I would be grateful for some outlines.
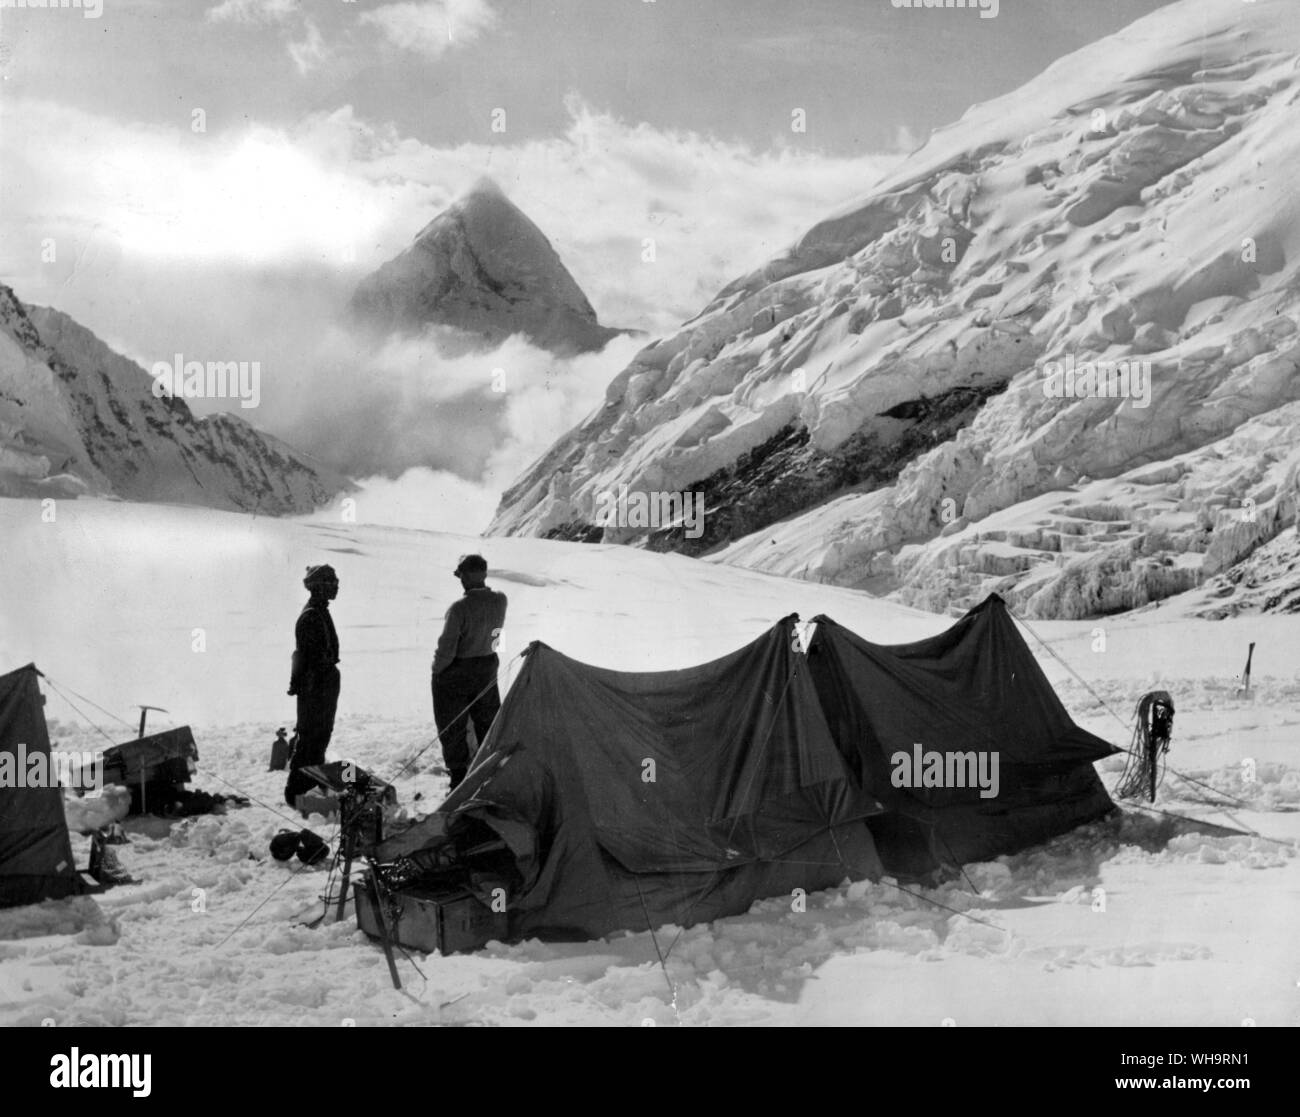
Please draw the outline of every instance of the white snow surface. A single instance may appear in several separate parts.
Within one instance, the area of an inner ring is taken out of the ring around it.
[[[788,613],[826,613],[876,642],[913,641],[951,623],[865,594],[616,546],[587,546],[526,539],[478,540],[424,532],[85,499],[58,503],[55,522],[43,522],[38,501],[0,500],[5,581],[0,589],[0,671],[34,660],[48,676],[46,713],[56,748],[92,748],[107,743],[63,699],[67,694],[118,741],[135,735],[83,698],[132,723],[137,701],[168,707],[155,724],[190,723],[201,751],[196,787],[253,797],[254,806],[137,832],[116,853],[139,882],[97,896],[0,912],[0,1024],[186,1025],[479,1025],[1100,1024],[1300,1024],[1300,861],[1300,630],[1287,618],[1194,619],[1192,595],[1108,622],[1033,622],[1033,628],[1087,682],[1087,688],[1028,637],[1078,722],[1121,745],[1128,735],[1092,692],[1126,721],[1138,696],[1156,687],[1172,691],[1178,707],[1172,758],[1177,770],[1233,797],[1225,815],[1222,798],[1170,774],[1157,805],[1163,810],[1257,833],[1236,836],[1135,809],[1010,858],[966,867],[965,877],[935,890],[859,882],[808,895],[806,912],[785,897],[762,900],[743,916],[577,944],[494,944],[474,955],[398,958],[404,989],[392,990],[381,950],[347,920],[310,929],[297,924],[320,913],[326,873],[272,861],[266,843],[280,828],[302,824],[282,806],[283,774],[265,771],[275,727],[292,723],[293,703],[284,693],[303,566],[327,559],[339,570],[343,692],[331,754],[390,776],[432,739],[427,673],[442,610],[460,590],[450,574],[459,553],[484,551],[510,601],[503,660],[536,638],[587,662],[631,670],[683,666],[733,650]],[[427,811],[440,800],[446,779],[431,749],[396,784],[408,812]],[[1247,642],[1257,642],[1250,696],[1236,694]],[[1111,786],[1122,756],[1098,766]],[[78,864],[86,864],[86,839],[73,836]],[[313,826],[333,842],[333,826],[315,816]]]
[[[688,492],[786,430],[807,430],[808,447],[777,477],[740,472],[735,481],[755,510],[775,491],[787,499],[739,520],[771,524],[731,540],[719,560],[771,572],[869,589],[927,609],[965,608],[996,590],[1033,616],[1075,618],[1143,605],[1194,586],[1295,524],[1300,475],[1300,197],[1293,185],[1300,154],[1300,23],[1293,0],[1182,0],[1062,59],[1013,93],[970,109],[860,198],[818,224],[782,255],[729,285],[675,334],[646,347],[610,385],[604,405],[552,449],[506,494],[492,531],[539,534],[594,523],[602,491]],[[1055,397],[1046,389],[1050,362],[1150,362],[1149,395]],[[807,459],[815,453],[877,468],[832,500]],[[606,526],[605,541],[645,542],[644,525]],[[726,518],[740,501],[710,490],[708,513]],[[977,406],[955,430],[942,415]]]

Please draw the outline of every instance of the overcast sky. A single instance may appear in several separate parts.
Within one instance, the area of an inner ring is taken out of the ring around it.
[[[1001,0],[996,19],[972,11],[896,10],[888,0],[418,0],[396,3],[355,0],[103,0],[103,16],[89,20],[74,12],[4,11],[4,39],[10,49],[6,93],[65,104],[113,120],[186,128],[193,105],[207,109],[210,130],[237,129],[253,122],[289,127],[306,115],[351,105],[359,117],[428,144],[441,146],[488,140],[491,109],[504,106],[510,115],[506,143],[562,135],[567,125],[566,97],[575,93],[596,110],[657,128],[691,130],[761,148],[791,142],[788,113],[797,105],[810,114],[804,146],[843,156],[890,149],[902,128],[919,137],[959,116],[967,106],[1015,88],[1056,58],[1162,5],[1148,0]]]
[[[786,236],[871,179],[865,158],[909,149],[972,105],[1013,89],[1064,53],[1111,32],[1160,5],[1152,0],[1001,0],[996,19],[965,10],[898,10],[887,0],[508,0],[104,0],[98,19],[82,10],[0,10],[2,221],[35,224],[4,228],[3,275],[25,280],[45,236],[73,230],[83,251],[91,228],[132,252],[171,258],[241,257],[275,263],[316,248],[328,262],[333,239],[371,263],[412,235],[408,208],[426,218],[481,171],[492,172],[563,250],[593,217],[588,206],[566,207],[563,199],[602,201],[601,189],[620,195],[619,217],[664,218],[660,210],[689,204],[673,188],[706,186],[708,173],[760,193],[787,189],[767,177],[769,161],[807,160],[807,187],[774,201],[776,222],[754,230]],[[724,241],[712,250],[722,267],[744,251]],[[708,223],[709,197],[697,195],[692,224]],[[684,183],[677,152],[704,165]],[[812,161],[858,172],[817,178]],[[687,281],[674,305],[675,312],[698,294]],[[606,168],[598,161],[620,143],[627,150]],[[794,109],[806,112],[806,132],[790,128]],[[521,165],[518,154],[532,148],[538,157]],[[576,195],[565,178],[582,175]]]
[[[549,237],[605,322],[662,333],[696,312],[719,287],[777,252],[820,216],[861,194],[905,153],[974,104],[1010,91],[1063,55],[1162,6],[1154,0],[1001,0],[996,19],[972,10],[899,10],[886,0],[102,0],[102,10],[0,8],[0,278],[28,302],[57,305],[145,366],[176,353],[221,359],[261,359],[270,386],[256,424],[307,441],[320,416],[303,398],[326,396],[346,361],[319,352],[320,338],[359,276],[402,249],[424,224],[482,173],[490,173]],[[583,388],[521,454],[539,452],[598,396],[615,367],[584,367]],[[653,267],[640,258],[647,235],[659,242]],[[419,392],[422,367],[397,395]],[[794,111],[805,113],[806,131],[791,129]]]

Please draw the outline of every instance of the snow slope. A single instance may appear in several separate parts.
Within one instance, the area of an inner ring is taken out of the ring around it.
[[[252,795],[255,806],[135,836],[118,854],[141,882],[100,897],[0,912],[0,1024],[518,1024],[687,1025],[849,1023],[940,1025],[1093,1023],[1294,1025],[1300,1022],[1300,957],[1293,932],[1300,914],[1299,631],[1291,618],[1191,619],[1192,594],[1107,623],[1032,622],[1036,631],[1124,721],[1141,692],[1160,686],[1176,696],[1174,765],[1233,798],[1169,777],[1159,807],[1261,835],[1233,835],[1138,811],[985,866],[940,889],[905,891],[890,882],[853,884],[809,895],[806,912],[780,897],[759,902],[748,914],[681,931],[672,927],[590,943],[496,945],[470,956],[399,959],[404,991],[392,991],[380,950],[347,922],[309,930],[295,923],[318,914],[326,875],[273,863],[265,847],[278,828],[297,824],[280,805],[283,775],[264,771],[274,729],[293,718],[284,690],[303,565],[326,559],[339,569],[343,694],[332,752],[388,776],[416,757],[398,785],[403,805],[417,812],[438,801],[447,783],[430,742],[428,669],[443,607],[460,591],[450,572],[459,553],[482,549],[510,600],[503,660],[537,638],[589,662],[630,669],[681,666],[732,650],[790,611],[825,612],[876,641],[902,642],[940,631],[949,621],[852,591],[627,548],[519,539],[483,540],[343,523],[325,513],[300,521],[88,499],[61,505],[55,523],[41,523],[30,502],[0,499],[6,578],[0,589],[0,670],[33,660],[49,675],[46,710],[56,747],[89,749],[106,742],[75,713],[66,696],[120,740],[134,731],[83,701],[88,698],[129,722],[135,701],[168,707],[156,724],[191,723],[200,748],[199,788]],[[1044,667],[1081,724],[1120,744],[1128,730],[1030,637]],[[1257,641],[1251,696],[1234,694],[1248,641]],[[1119,775],[1115,759],[1100,766],[1109,784]]]
[[[386,333],[418,334],[433,325],[455,328],[466,347],[488,348],[519,332],[553,353],[569,355],[600,349],[622,331],[601,326],[590,303],[541,230],[509,200],[493,180],[485,177],[419,232],[410,247],[359,283],[352,306],[359,318]]]
[[[1295,523],[1300,447],[1300,275],[1300,202],[1292,184],[1300,156],[1300,26],[1292,0],[1182,0],[1060,60],[1017,91],[972,109],[929,141],[867,194],[815,226],[785,253],[728,286],[678,333],[646,347],[610,385],[605,404],[552,449],[506,493],[491,530],[675,547],[698,554],[723,546],[721,561],[799,577],[869,588],[927,608],[967,607],[994,589],[1033,616],[1079,617],[1142,605],[1199,584]],[[704,492],[708,511],[702,537],[629,525],[594,527],[598,493],[631,490]],[[1080,369],[1103,362],[1138,362],[1143,374],[1102,395],[1082,380],[1062,396],[1051,376],[1054,362]]]
[[[7,287],[0,286],[0,494],[55,497],[91,492],[138,500],[170,501],[273,514],[310,511],[349,485],[348,481],[228,412],[196,420],[183,399],[153,396],[154,380],[144,369],[110,349],[92,333],[58,310],[24,306]]]

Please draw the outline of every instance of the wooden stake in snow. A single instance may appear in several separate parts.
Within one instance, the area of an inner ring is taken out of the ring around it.
[[[1248,648],[1248,656],[1243,675],[1243,685],[1238,689],[1237,694],[1244,696],[1249,696],[1251,665],[1255,643],[1251,642]]]

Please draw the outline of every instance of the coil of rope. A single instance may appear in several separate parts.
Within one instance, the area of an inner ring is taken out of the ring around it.
[[[1135,800],[1145,796],[1150,803],[1155,801],[1157,789],[1163,780],[1165,772],[1165,760],[1170,748],[1175,707],[1171,695],[1166,691],[1154,691],[1146,694],[1138,702],[1133,736],[1126,766],[1116,789],[1116,796]]]

